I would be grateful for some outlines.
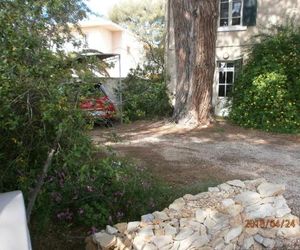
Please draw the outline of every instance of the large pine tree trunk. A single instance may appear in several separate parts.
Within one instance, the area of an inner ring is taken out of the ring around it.
[[[176,122],[188,124],[207,124],[211,119],[211,112],[212,90],[215,66],[215,56],[217,29],[218,11],[218,0],[170,0],[173,15],[174,29],[176,64],[176,92],[174,112],[174,118]]]

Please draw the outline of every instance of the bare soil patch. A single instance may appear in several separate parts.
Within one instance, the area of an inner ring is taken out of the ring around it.
[[[285,196],[295,215],[300,216],[300,161],[300,136],[276,134],[241,128],[224,122],[218,122],[206,128],[198,128],[190,129],[173,124],[166,121],[152,122],[144,121],[126,125],[118,125],[110,129],[98,128],[91,132],[95,144],[108,145],[120,155],[132,158],[140,165],[146,166],[156,175],[173,185],[187,185],[197,182],[206,182],[212,180],[218,182],[222,182],[232,179],[252,179],[263,177],[272,182],[285,184],[287,189]]]

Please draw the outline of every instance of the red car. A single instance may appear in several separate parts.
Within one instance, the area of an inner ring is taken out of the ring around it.
[[[116,114],[116,110],[115,106],[106,93],[101,84],[97,84],[93,87],[95,87],[95,94],[90,97],[90,96],[80,102],[80,109],[81,109],[85,111],[94,118],[96,122],[103,122],[107,125],[111,126],[112,124],[112,120],[115,116]]]

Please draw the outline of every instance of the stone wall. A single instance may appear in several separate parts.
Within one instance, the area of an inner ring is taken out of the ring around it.
[[[126,250],[130,249],[143,250],[153,250],[157,249],[166,250],[182,250],[203,249],[207,250],[214,249],[218,250],[245,249],[300,249],[299,240],[300,233],[299,218],[291,214],[291,211],[282,195],[285,189],[284,185],[272,184],[263,179],[245,181],[235,180],[211,188],[206,192],[195,195],[188,194],[176,200],[166,209],[142,216],[140,221],[125,223],[120,223],[113,226],[107,226],[106,229],[87,238],[86,245],[87,250],[105,249]]]

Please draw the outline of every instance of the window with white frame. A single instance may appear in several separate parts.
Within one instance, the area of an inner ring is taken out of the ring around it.
[[[220,0],[220,14],[219,25],[220,27],[233,26],[241,26],[243,22],[243,4],[244,0]]]
[[[218,79],[218,96],[221,97],[226,97],[230,95],[234,81],[235,75],[235,71],[234,62],[219,62],[218,65]]]

